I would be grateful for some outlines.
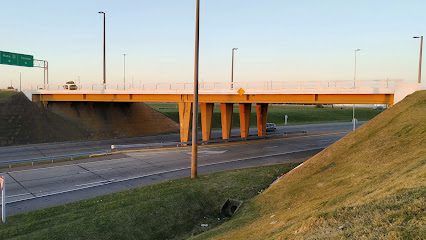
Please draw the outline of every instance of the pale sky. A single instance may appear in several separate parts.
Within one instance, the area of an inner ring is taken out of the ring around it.
[[[201,0],[200,27],[200,82],[229,82],[231,77],[231,51],[233,47],[240,48],[235,53],[234,82],[329,80],[354,80],[354,49],[362,49],[357,55],[357,80],[390,79],[402,79],[411,83],[417,82],[420,40],[411,37],[426,35],[426,0],[267,0]],[[0,50],[31,55],[49,62],[49,83],[60,84],[80,78],[81,83],[102,83],[103,17],[98,11],[106,12],[107,83],[123,83],[123,53],[126,53],[126,81],[149,83],[193,82],[195,25],[195,0],[108,1],[88,0],[58,1],[0,0],[1,19],[0,26]],[[43,83],[43,69],[0,65],[0,89],[9,86],[12,79],[14,87],[19,87],[19,73],[22,72],[22,85]]]

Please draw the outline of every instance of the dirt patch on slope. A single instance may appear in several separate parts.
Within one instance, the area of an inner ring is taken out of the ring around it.
[[[47,109],[40,104],[31,102],[23,93],[18,93],[0,101],[0,146],[18,145],[39,143],[96,139],[118,137],[126,137],[144,135],[149,135],[179,131],[179,126],[177,123],[151,108],[142,103],[106,103],[84,102],[50,102]]]
[[[16,145],[48,142],[85,139],[90,139],[92,133],[89,129],[85,129],[77,123],[67,120],[35,103],[31,102],[23,93],[18,93],[0,101],[0,146]]]

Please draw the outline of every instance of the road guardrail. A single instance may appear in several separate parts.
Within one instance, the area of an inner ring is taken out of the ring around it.
[[[90,152],[71,154],[65,155],[51,156],[36,158],[25,159],[15,160],[4,161],[0,161],[0,166],[3,166],[7,165],[11,166],[13,164],[17,164],[30,163],[46,161],[52,161],[52,163],[56,160],[69,158],[87,156],[95,155],[100,154],[106,154],[112,152],[109,150],[105,150],[101,151]]]

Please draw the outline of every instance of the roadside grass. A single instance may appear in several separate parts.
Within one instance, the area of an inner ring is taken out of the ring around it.
[[[260,190],[267,188],[278,176],[289,171],[300,163],[290,163],[277,165],[226,171],[201,175],[197,179],[183,178],[169,181],[81,201],[12,216],[8,217],[6,224],[0,223],[0,239],[100,239],[184,239],[213,228],[229,220],[230,219],[219,214],[220,207],[227,198],[239,199],[245,201],[239,211],[247,206]],[[201,227],[201,224],[208,224],[208,227]]]
[[[310,159],[293,171],[287,174],[266,191],[255,198],[234,218],[221,226],[194,237],[194,239],[426,239],[426,91],[420,91],[409,95],[405,99]]]
[[[276,105],[270,105],[268,108],[268,121],[280,125],[285,125],[285,115],[288,115],[288,125],[314,124],[317,123],[346,122],[352,122],[352,108],[325,108],[303,107],[284,106]],[[166,116],[179,123],[179,110],[177,104],[146,104],[150,107],[160,112]],[[369,121],[384,110],[374,110],[370,108],[355,108],[355,117],[360,121]],[[221,128],[221,121],[220,106],[216,105],[214,108],[212,123],[213,128],[217,129]],[[233,128],[239,128],[239,109],[238,104],[235,103],[233,113]],[[255,105],[253,105],[251,110],[250,125],[252,127],[256,127],[257,122]],[[201,126],[201,118],[199,113],[199,126]]]
[[[0,102],[4,99],[17,93],[16,91],[0,91]]]

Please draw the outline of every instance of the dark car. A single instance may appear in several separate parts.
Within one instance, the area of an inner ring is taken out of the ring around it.
[[[275,132],[276,130],[276,124],[272,123],[267,123],[266,126],[266,131],[268,132],[272,131]]]
[[[373,110],[381,110],[385,109],[381,106],[377,106],[373,107]]]

